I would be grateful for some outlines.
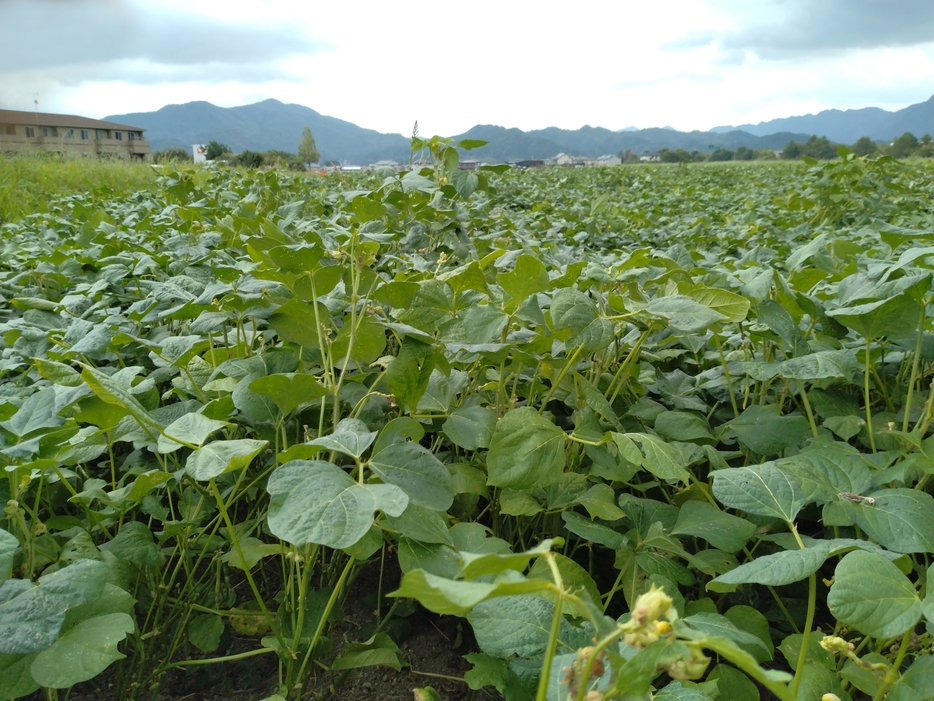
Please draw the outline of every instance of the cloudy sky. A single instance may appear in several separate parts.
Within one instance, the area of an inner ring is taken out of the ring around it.
[[[670,125],[682,131],[748,123],[828,109],[873,106],[896,110],[934,95],[934,0],[579,0],[558,3],[496,0],[450,3],[427,0],[121,0],[0,0],[0,109],[33,109],[37,97],[40,111],[96,116],[155,110],[165,105],[203,99],[226,108],[273,98],[300,104],[378,131],[408,134],[417,118],[421,133],[458,134],[481,122],[521,128],[600,126],[613,129]]]

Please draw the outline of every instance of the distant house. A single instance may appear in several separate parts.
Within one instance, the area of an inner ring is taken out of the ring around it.
[[[619,165],[622,163],[622,159],[617,155],[604,155],[599,157],[594,161],[594,165],[601,166],[608,166]]]
[[[520,168],[533,168],[542,167],[545,163],[545,161],[540,159],[529,159],[516,162],[515,165]]]
[[[150,144],[145,138],[143,128],[77,116],[0,109],[0,152],[56,152],[83,155],[104,155],[145,160],[150,153]]]
[[[554,157],[553,161],[556,166],[568,166],[573,165],[574,161],[573,157],[567,154],[563,153],[559,153]]]
[[[657,152],[653,152],[646,150],[639,158],[639,162],[661,162],[661,156]]]
[[[475,171],[479,166],[481,162],[474,160],[461,160],[458,165],[458,169],[460,170]]]
[[[401,168],[400,164],[392,160],[381,160],[369,165],[369,169],[382,168],[391,168],[395,170],[400,170]]]

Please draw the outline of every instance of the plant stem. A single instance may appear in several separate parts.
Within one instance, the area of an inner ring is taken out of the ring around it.
[[[553,661],[557,648],[560,626],[563,619],[562,609],[565,595],[562,578],[552,553],[548,552],[543,555],[551,570],[556,584],[555,592],[556,598],[552,624],[546,649],[535,701],[547,701],[547,693],[550,680]]]
[[[811,634],[816,608],[816,573],[809,574],[808,606],[805,624],[802,635],[801,644],[792,685],[792,695],[796,700],[802,677],[808,651],[809,639]],[[790,528],[800,548],[804,550],[805,546],[794,524],[789,522]]]
[[[868,336],[866,339],[864,365],[864,381],[863,386],[866,421],[872,453],[877,453],[873,429],[870,402],[869,380],[870,378],[870,352],[871,340]]]
[[[879,683],[876,693],[873,698],[873,701],[882,701],[885,697],[886,693],[899,676],[899,670],[904,659],[914,630],[913,626],[905,631],[895,660],[882,679]]]

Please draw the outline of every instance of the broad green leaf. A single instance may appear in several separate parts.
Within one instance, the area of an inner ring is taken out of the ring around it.
[[[720,502],[732,508],[756,515],[777,518],[791,523],[806,502],[796,481],[772,464],[768,463],[753,467],[723,469],[714,472],[713,493]]]
[[[123,525],[113,539],[101,545],[100,550],[110,553],[118,559],[142,567],[152,567],[158,564],[161,555],[152,533],[143,521],[133,521]]]
[[[389,636],[384,633],[378,633],[364,642],[345,644],[338,655],[330,665],[332,669],[352,669],[370,666],[387,666],[399,672],[406,663],[400,650]]]
[[[705,502],[690,500],[681,506],[676,524],[670,532],[671,535],[688,535],[702,538],[716,548],[732,553],[739,551],[753,535],[756,529],[754,524],[746,520],[726,513]]]
[[[829,549],[823,545],[795,550],[787,550],[768,555],[760,556],[716,578],[707,584],[707,589],[713,591],[732,591],[737,584],[750,583],[777,586],[785,585],[800,581],[816,571],[825,561],[829,555]]]
[[[517,553],[507,552],[461,553],[463,565],[461,573],[465,578],[471,580],[485,575],[500,574],[509,571],[522,571],[526,569],[530,561],[550,551],[553,543],[552,539],[547,539],[529,550]]]
[[[657,433],[671,441],[714,443],[714,437],[710,430],[707,420],[701,415],[696,413],[683,411],[663,411],[656,418],[654,428]]]
[[[363,316],[358,322],[356,327],[351,326],[351,318],[347,317],[343,326],[333,341],[331,347],[332,359],[336,367],[343,368],[349,350],[350,359],[364,365],[368,365],[378,359],[386,348],[386,331],[383,325],[367,316]]]
[[[194,479],[198,481],[205,481],[216,477],[224,473],[244,468],[249,465],[258,454],[268,445],[268,441],[251,439],[237,439],[233,440],[214,441],[201,448],[192,452],[189,456],[186,463],[186,471]]]
[[[282,553],[282,546],[278,544],[269,544],[253,537],[239,538],[240,551],[243,556],[241,560],[240,554],[236,548],[232,548],[220,558],[225,562],[234,567],[246,570],[250,570],[265,557]]]
[[[620,533],[605,525],[597,523],[573,511],[565,510],[561,515],[566,528],[571,532],[589,541],[617,550],[625,547],[628,542],[628,538]]]
[[[492,438],[497,419],[495,412],[479,405],[472,405],[459,408],[452,412],[441,428],[447,436],[455,445],[466,450],[475,450],[488,447]]]
[[[904,338],[917,331],[921,316],[922,306],[906,292],[889,299],[870,302],[827,311],[828,315],[844,325],[859,332],[864,338],[877,339],[883,336],[890,336],[894,338]]]
[[[36,657],[36,653],[28,655],[10,655],[0,654],[0,700],[9,701],[26,696],[37,690],[40,686],[33,678],[29,668]]]
[[[371,432],[363,421],[352,418],[347,418],[341,420],[331,434],[317,438],[308,443],[320,446],[326,449],[340,452],[353,457],[359,458],[373,442],[377,436],[377,432]]]
[[[267,490],[271,496],[267,520],[271,532],[281,539],[298,546],[316,543],[337,549],[351,547],[365,536],[374,522],[374,511],[378,508],[375,494],[364,485],[360,485],[342,470],[332,464],[316,460],[295,460],[281,466],[272,473],[267,484]]]
[[[509,411],[497,422],[487,455],[488,481],[489,485],[519,489],[528,489],[545,486],[558,480],[565,467],[565,451],[566,433],[531,408],[524,407]]]
[[[668,684],[653,696],[653,701],[714,701],[713,697],[697,688],[683,685],[682,682],[676,681]]]
[[[671,326],[679,331],[691,333],[703,331],[713,324],[726,320],[727,316],[714,309],[696,301],[687,295],[672,295],[652,299],[645,307],[645,311],[653,315],[666,318]]]
[[[118,643],[135,630],[135,621],[125,613],[113,613],[84,620],[64,634],[49,648],[39,653],[30,668],[34,679],[43,686],[55,688],[65,688],[96,677],[115,661],[125,657],[117,648]]]
[[[158,439],[158,452],[165,454],[172,452],[184,446],[201,446],[208,437],[215,432],[230,425],[228,422],[211,419],[199,413],[187,413],[167,426]]]
[[[755,453],[765,456],[774,455],[789,447],[800,444],[810,436],[809,423],[805,417],[798,415],[782,415],[780,407],[776,404],[762,406],[756,405],[750,406],[737,418],[728,424],[742,443]]]
[[[926,701],[934,697],[934,657],[927,655],[916,657],[913,663],[902,674],[887,697],[887,701]]]
[[[262,375],[255,373],[250,373],[240,380],[234,388],[231,398],[236,408],[246,416],[250,421],[259,422],[277,423],[281,418],[281,413],[276,402],[267,396],[255,392],[250,389],[252,382]]]
[[[288,341],[307,348],[316,348],[324,332],[323,328],[319,333],[315,325],[319,318],[314,306],[297,298],[293,298],[278,308],[269,318],[269,324],[283,340]],[[319,289],[317,295],[323,294]]]
[[[744,605],[735,605],[726,611],[725,616],[738,628],[759,638],[765,646],[767,653],[763,658],[755,655],[760,664],[773,658],[774,644],[772,639],[769,621],[758,609]]]
[[[843,350],[821,351],[804,355],[787,360],[778,365],[778,374],[789,379],[809,380],[835,378],[850,379],[859,374],[860,366],[856,358],[856,349],[845,349]]]
[[[854,505],[858,525],[873,539],[890,550],[902,553],[917,553],[934,552],[934,497],[927,493],[916,489],[883,489],[867,495],[875,502],[871,504],[864,502]]]
[[[750,300],[727,290],[712,288],[698,287],[690,292],[689,296],[700,304],[722,315],[726,321],[737,323],[744,320],[750,307]]]
[[[644,433],[619,433],[613,432],[611,435],[621,455],[628,461],[642,467],[660,479],[671,481],[680,481],[687,484],[690,478],[688,472],[683,466],[685,462],[683,453],[673,444],[667,443],[657,436]]]
[[[510,581],[500,581],[493,583],[462,581],[441,577],[417,569],[404,574],[399,588],[387,596],[396,597],[414,598],[426,608],[434,613],[463,616],[481,602],[491,597],[508,597],[512,599],[521,594],[528,594],[543,591],[551,585],[544,580],[527,580],[518,576]]]
[[[497,281],[509,297],[507,311],[515,312],[530,295],[547,290],[550,286],[550,280],[546,268],[539,259],[527,254],[523,254],[517,257],[513,271],[506,273],[499,273],[496,277]]]
[[[825,503],[837,500],[840,493],[862,494],[871,487],[871,477],[869,469],[856,452],[846,444],[832,443],[825,443],[809,448],[794,456],[778,460],[772,464],[792,476],[801,487],[805,500]]]
[[[758,322],[767,326],[781,341],[782,348],[788,355],[795,356],[807,354],[810,350],[799,327],[788,310],[776,301],[768,299],[761,302],[758,306]]]
[[[399,353],[389,366],[386,372],[386,381],[397,402],[402,406],[407,407],[410,413],[414,412],[422,395],[427,388],[431,373],[435,364],[435,350],[432,346],[409,335],[403,341]]]
[[[901,634],[916,624],[921,617],[922,603],[914,587],[908,579],[896,566],[880,555],[859,550],[846,554],[837,566],[827,600],[831,613],[841,622],[867,635],[877,638],[890,638]]]
[[[525,594],[487,600],[477,604],[467,617],[472,627],[480,649],[487,654],[500,658],[521,657],[530,657],[541,654],[547,645],[554,611],[554,604],[538,596]],[[583,638],[580,642],[585,644],[591,635],[582,629],[575,630],[565,619],[560,625],[558,651],[576,651],[578,638]],[[545,580],[528,580],[547,584]]]
[[[327,389],[312,375],[297,373],[278,373],[257,378],[250,383],[249,389],[255,393],[272,399],[276,404],[283,415],[287,415],[299,406],[327,395]]]
[[[8,579],[12,576],[13,563],[16,555],[20,548],[18,539],[7,531],[0,528],[0,583]]]
[[[213,653],[219,646],[224,629],[224,623],[220,616],[211,614],[202,614],[192,618],[188,625],[188,640],[203,653]]]
[[[381,525],[407,538],[425,543],[440,543],[455,546],[448,529],[447,519],[438,511],[424,508],[414,503],[410,502],[401,515],[394,517],[386,517],[381,521]]]
[[[592,518],[598,518],[609,521],[614,521],[625,517],[625,513],[617,506],[615,493],[609,485],[601,483],[592,486],[586,493],[576,499],[576,503],[583,505]]]
[[[65,424],[65,419],[57,415],[56,394],[55,390],[49,386],[28,396],[16,412],[9,420],[0,422],[0,426],[18,438],[22,438],[40,430],[57,428]]]
[[[138,401],[129,390],[96,368],[85,367],[82,372],[82,379],[91,387],[92,391],[106,403],[117,405],[128,411],[145,431],[154,436],[160,433],[163,428]]]
[[[445,512],[453,502],[453,497],[450,472],[431,452],[417,443],[405,442],[390,444],[371,457],[369,464],[370,469],[384,482],[397,486],[408,495],[409,501],[423,507]]]
[[[771,649],[756,635],[739,629],[726,617],[716,613],[697,613],[683,619],[685,623],[709,636],[721,637],[734,642],[745,648],[758,659],[760,655],[764,658],[760,661],[771,659]]]

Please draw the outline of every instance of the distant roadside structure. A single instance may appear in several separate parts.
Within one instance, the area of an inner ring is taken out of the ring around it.
[[[78,116],[0,109],[0,152],[24,153],[35,152],[53,152],[76,155],[117,157],[131,159],[146,160],[150,153],[150,145],[144,134],[144,128]]]
[[[207,162],[206,151],[207,153],[207,145],[203,144],[192,144],[192,150],[193,162],[196,164],[203,164]]]
[[[661,162],[661,155],[656,152],[646,150],[639,158],[639,162]]]
[[[607,166],[622,165],[622,159],[617,155],[607,154],[609,155],[603,155],[597,158],[592,163],[597,166]]]

